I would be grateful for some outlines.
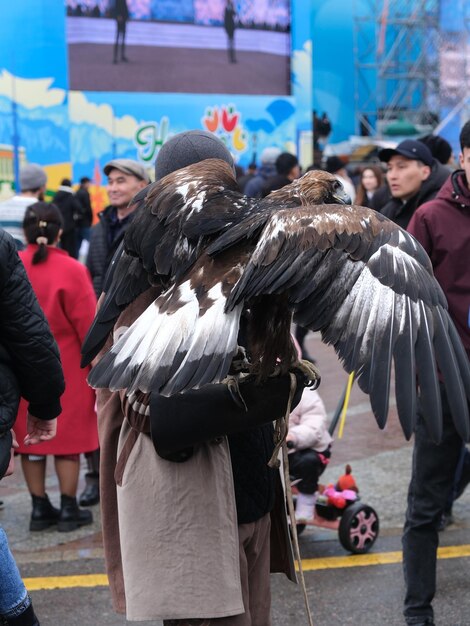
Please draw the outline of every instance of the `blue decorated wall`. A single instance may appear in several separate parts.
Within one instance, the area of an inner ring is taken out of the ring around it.
[[[299,153],[305,166],[311,162],[312,48],[310,3],[299,0],[239,0],[234,3],[236,12],[244,16],[246,28],[237,28],[235,37],[239,65],[231,67],[227,61],[227,35],[224,28],[223,9],[226,0],[194,0],[155,2],[151,0],[128,0],[133,12],[127,26],[127,56],[151,55],[152,62],[144,72],[133,58],[128,64],[112,62],[115,24],[109,0],[89,1],[23,0],[19,3],[5,3],[0,22],[1,61],[0,72],[0,184],[12,186],[15,176],[14,152],[20,160],[40,163],[47,169],[49,188],[55,189],[63,176],[72,176],[75,181],[86,174],[101,184],[103,166],[109,158],[124,157],[138,159],[151,170],[160,146],[168,137],[185,129],[202,128],[215,133],[224,140],[239,164],[246,165],[266,147],[274,145],[282,149]],[[185,63],[172,66],[187,40],[203,61],[193,73],[185,71]],[[174,91],[165,91],[165,84],[178,85]],[[217,91],[217,71],[223,88]],[[176,71],[182,80],[171,82]],[[257,67],[267,67],[266,72],[255,71]],[[269,92],[271,74],[274,93]],[[147,42],[145,47],[137,47],[142,40]]]
[[[350,0],[328,0],[328,2],[312,2],[313,75],[313,108],[319,116],[325,111],[332,122],[332,131],[329,141],[335,143],[348,139],[355,131],[354,88],[355,73],[353,47],[353,12],[356,4]]]

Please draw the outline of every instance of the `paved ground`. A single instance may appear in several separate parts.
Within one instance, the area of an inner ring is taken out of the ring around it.
[[[308,527],[300,539],[310,603],[316,626],[341,626],[348,623],[357,626],[397,626],[403,623],[401,613],[403,586],[400,559],[400,541],[409,475],[411,447],[401,434],[393,407],[385,431],[379,431],[371,415],[366,397],[354,386],[343,439],[334,441],[332,461],[324,475],[324,482],[334,482],[342,472],[346,462],[351,463],[364,502],[374,507],[379,515],[381,528],[380,535],[372,551],[376,564],[369,561],[363,565],[357,556],[348,555],[340,544],[334,531]],[[65,535],[52,530],[31,534],[28,529],[30,501],[19,470],[15,476],[0,483],[0,498],[5,501],[5,508],[0,513],[0,524],[6,529],[23,575],[30,578],[39,589],[31,592],[43,626],[123,626],[129,622],[113,613],[106,587],[97,585],[87,588],[44,589],[44,577],[92,574],[103,575],[104,569],[98,507],[93,507],[95,519],[94,525]],[[441,545],[455,547],[444,552],[438,568],[438,595],[435,602],[436,622],[440,626],[470,626],[470,595],[468,591],[468,571],[470,551],[470,493],[466,493],[454,506],[456,523],[441,535]],[[308,339],[309,350],[315,356],[322,371],[321,393],[329,412],[333,412],[346,380],[346,375],[337,362],[332,350],[322,344],[315,335]],[[278,575],[273,580],[273,626],[298,626],[306,623],[300,589]],[[53,476],[48,476],[48,490],[52,500],[58,502],[57,484]]]

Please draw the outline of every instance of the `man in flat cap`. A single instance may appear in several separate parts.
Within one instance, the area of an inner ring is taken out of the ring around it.
[[[111,204],[98,214],[99,221],[91,230],[89,250],[87,257],[87,266],[90,272],[97,299],[101,295],[104,278],[113,256],[122,240],[125,232],[133,217],[135,205],[130,205],[131,200],[138,192],[149,184],[150,180],[147,170],[138,162],[130,159],[119,158],[109,161],[103,168],[104,173],[108,178],[107,191]],[[87,467],[87,472],[85,476],[86,485],[79,498],[80,506],[91,506],[98,503],[100,498],[99,489],[99,475],[100,455],[98,450],[86,453]]]
[[[398,144],[394,149],[387,148],[380,151],[378,157],[387,164],[387,180],[392,198],[383,207],[380,212],[403,228],[406,228],[415,210],[424,203],[434,198],[448,176],[450,172],[443,165],[433,158],[431,151],[423,142],[407,139]]]
[[[99,222],[92,229],[87,264],[91,274],[97,298],[101,294],[104,277],[112,258],[124,235],[126,229],[132,219],[135,206],[128,206],[133,197],[150,182],[149,175],[143,165],[131,159],[120,158],[109,161],[104,167],[104,173],[108,178],[107,191],[111,204],[98,214]]]
[[[30,205],[39,200],[43,200],[47,181],[47,176],[43,168],[37,164],[33,163],[22,165],[19,174],[20,193],[5,201],[0,203],[0,226],[11,235],[14,239],[18,249],[22,249],[26,244],[23,231],[23,220],[26,208]]]

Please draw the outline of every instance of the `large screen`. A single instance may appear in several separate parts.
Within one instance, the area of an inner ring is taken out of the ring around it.
[[[94,91],[208,93],[290,95],[290,0],[66,0],[70,86],[71,90]]]

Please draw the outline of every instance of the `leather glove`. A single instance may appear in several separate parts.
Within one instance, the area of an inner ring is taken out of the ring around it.
[[[253,377],[247,377],[240,385],[240,391],[244,404],[236,403],[226,384],[214,384],[169,397],[151,394],[150,405],[150,423],[151,437],[158,454],[164,458],[170,458],[175,453],[186,450],[194,445],[261,426],[277,419],[285,414],[290,393],[291,381],[289,374],[269,378],[266,382],[258,384]],[[300,372],[294,371],[298,384],[291,406],[291,410],[299,403],[304,388],[305,376]]]

